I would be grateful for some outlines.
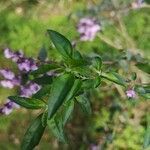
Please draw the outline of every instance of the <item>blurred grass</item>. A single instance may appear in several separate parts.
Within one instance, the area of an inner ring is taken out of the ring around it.
[[[90,143],[100,143],[106,146],[105,149],[112,150],[120,150],[124,149],[133,150],[142,150],[143,137],[145,132],[146,123],[145,118],[146,113],[150,113],[148,109],[150,105],[149,101],[140,101],[133,103],[121,99],[119,93],[115,90],[110,91],[110,86],[102,85],[105,87],[99,89],[91,95],[93,111],[93,115],[89,118],[84,116],[80,111],[78,112],[81,117],[77,119],[75,115],[71,122],[67,127],[70,132],[69,135],[73,141],[70,145],[64,145],[59,143],[52,135],[49,137],[50,130],[45,131],[44,137],[37,149],[41,150],[42,149],[48,150],[49,149],[80,149],[82,150],[87,149]],[[2,49],[6,47],[9,47],[14,50],[22,49],[26,55],[35,57],[44,43],[50,51],[49,52],[49,58],[54,59],[59,57],[50,45],[50,41],[46,36],[46,30],[51,28],[63,34],[71,40],[75,39],[79,36],[76,30],[76,24],[78,20],[77,16],[72,13],[79,13],[79,16],[83,16],[82,11],[91,5],[100,3],[98,0],[76,0],[64,1],[66,0],[58,1],[60,0],[39,1],[39,3],[35,0],[30,1],[8,0],[2,0],[0,3],[0,34],[1,32],[0,41],[0,67],[16,68],[11,63],[3,58]],[[22,109],[13,112],[10,116],[0,117],[0,149],[7,150],[14,150],[19,149],[20,142],[27,127],[35,115],[33,112]],[[123,18],[124,23],[127,28],[128,33],[136,44],[136,48],[141,50],[144,53],[145,57],[149,57],[149,52],[150,46],[149,41],[150,27],[149,29],[150,21],[150,16],[149,18],[150,9],[144,8],[141,10],[133,10]],[[105,57],[106,60],[117,59],[119,51],[108,45],[97,37],[93,42],[78,43],[77,48],[81,53],[90,55],[94,52],[101,54]],[[110,38],[115,43],[125,43],[124,39],[116,30],[116,24],[104,22],[106,23],[103,33],[103,35]],[[10,90],[0,89],[0,103],[3,104],[7,96],[12,94],[15,92]],[[114,108],[114,103],[116,108],[114,112],[110,111]],[[104,142],[108,138],[108,142]],[[128,44],[124,47],[127,48]],[[106,90],[102,89],[106,87]]]

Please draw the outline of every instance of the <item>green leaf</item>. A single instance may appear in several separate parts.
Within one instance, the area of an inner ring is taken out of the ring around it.
[[[50,94],[51,85],[44,85],[39,91],[32,96],[32,98],[34,98],[41,99],[49,94]]]
[[[82,60],[83,58],[79,51],[75,50],[73,53],[73,59],[78,60]]]
[[[137,63],[136,66],[137,67],[141,70],[149,74],[150,74],[150,64],[148,63]]]
[[[33,150],[35,146],[37,146],[38,145],[43,134],[45,129],[46,128],[42,126],[42,124],[41,120],[42,114],[40,114],[31,124],[27,130],[23,138],[23,140],[21,146],[21,150]]]
[[[64,74],[58,77],[53,81],[50,95],[48,102],[48,119],[51,119],[56,112],[62,104],[66,98],[67,95],[71,89],[74,83],[74,79],[75,80],[73,75],[71,74]]]
[[[44,61],[45,61],[45,60],[47,57],[47,52],[45,47],[43,46],[40,50],[39,54],[38,55],[39,60]]]
[[[101,77],[99,76],[95,78],[94,87],[95,88],[97,88],[101,83]]]
[[[96,78],[92,79],[88,79],[84,81],[83,82],[82,88],[86,90],[96,88],[100,85],[101,81],[101,77],[97,76]]]
[[[30,75],[36,76],[39,75],[46,73],[49,71],[59,68],[60,68],[60,66],[55,64],[44,64],[40,66],[39,65],[38,69],[31,72]]]
[[[72,67],[85,66],[86,64],[86,62],[83,58],[79,52],[80,51],[74,51],[73,54],[72,59],[66,59],[65,61],[68,65]]]
[[[131,75],[131,79],[134,80],[136,80],[137,76],[137,75],[134,71]]]
[[[150,86],[142,86],[144,87],[140,86],[136,86],[135,89],[138,94],[146,99],[150,99]]]
[[[39,84],[40,85],[51,84],[52,82],[53,77],[52,76],[44,75],[41,77],[39,77],[32,80],[33,82]]]
[[[92,111],[91,109],[91,105],[89,100],[85,94],[78,96],[76,99],[79,104],[81,107],[83,111],[86,115],[91,115]]]
[[[66,58],[70,58],[72,57],[73,49],[71,44],[69,40],[65,37],[59,33],[55,31],[51,30],[47,30],[50,37],[53,43],[58,51],[62,56]]]
[[[73,99],[75,96],[79,91],[81,87],[82,83],[83,82],[79,79],[76,79],[74,82],[74,83],[66,98],[66,101]]]
[[[146,148],[150,148],[150,118],[149,113],[147,113],[146,118],[147,122],[146,120],[147,124],[147,128],[145,132],[144,138],[144,142],[143,145],[144,149],[145,149],[149,150]]]
[[[58,119],[55,117],[50,120],[47,120],[48,127],[50,128],[52,133],[53,133],[55,137],[57,137],[58,140],[65,143],[67,142],[67,138],[64,132],[64,128],[62,120]]]
[[[63,142],[67,142],[67,138],[65,133],[64,130],[65,125],[69,118],[74,108],[74,102],[72,99],[71,101],[65,102],[65,103],[62,108],[62,110],[57,113],[56,116],[47,122],[49,127],[51,130],[51,131],[54,135],[54,136],[58,138],[58,140],[62,141]]]
[[[145,131],[144,142],[143,147],[146,148],[150,148],[150,124],[147,128],[146,133]]]
[[[47,121],[48,113],[49,112],[45,111],[42,116],[41,120],[42,122],[42,126],[45,127],[47,126]]]
[[[18,104],[23,107],[24,107],[28,109],[37,109],[44,108],[46,104],[41,100],[33,98],[28,98],[16,96],[9,96],[8,98],[12,101]]]
[[[67,102],[66,102],[63,108],[63,114],[62,112],[63,116],[62,114],[63,120],[62,118],[63,122],[63,125],[64,127],[67,122],[70,116],[73,111],[74,107],[74,101],[72,100]]]
[[[105,76],[103,75],[100,76],[105,79],[120,85],[122,86],[126,86],[126,82],[124,78],[119,75],[118,73],[114,72],[111,72],[107,73]]]
[[[97,56],[98,57],[94,57],[92,60],[92,65],[96,70],[100,71],[102,66],[102,59],[101,58]]]

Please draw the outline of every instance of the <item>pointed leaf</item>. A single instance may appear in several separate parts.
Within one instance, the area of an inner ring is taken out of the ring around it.
[[[126,82],[124,78],[119,75],[118,73],[114,72],[110,72],[105,75],[106,76],[101,75],[101,77],[105,79],[120,85],[122,86],[126,86]]]
[[[47,120],[48,127],[50,128],[52,133],[53,133],[55,137],[57,137],[58,140],[65,143],[67,142],[67,140],[66,136],[64,132],[64,129],[62,120],[58,119],[55,117],[53,119],[49,120]]]
[[[72,56],[73,49],[71,44],[69,40],[65,37],[59,33],[55,31],[51,30],[48,30],[48,33],[53,43],[58,51],[63,57],[67,58],[71,58]]]
[[[16,96],[9,96],[8,98],[12,101],[18,104],[23,107],[24,107],[28,109],[37,109],[44,108],[46,104],[41,100],[33,98],[28,98]]]
[[[74,101],[72,100],[67,102],[66,103],[63,109],[63,114],[62,112],[63,116],[62,115],[63,119],[62,118],[63,122],[63,125],[64,127],[70,117],[72,112],[73,112],[74,106]]]
[[[76,79],[74,82],[74,83],[66,98],[66,101],[73,99],[80,89],[82,84],[82,81],[80,79]]]
[[[47,122],[49,127],[51,130],[51,131],[54,135],[54,136],[58,138],[58,140],[59,140],[63,142],[67,142],[67,138],[65,133],[64,130],[65,125],[71,115],[72,112],[74,108],[74,102],[72,99],[71,101],[65,102],[64,106],[62,107],[62,111],[59,111],[54,118],[53,118]]]
[[[71,89],[73,85],[74,81],[74,76],[70,74],[66,74],[62,75],[56,78],[52,84],[52,86],[50,96],[48,102],[48,119],[51,119],[56,112],[62,104],[66,98],[67,95]]]
[[[94,57],[92,60],[92,65],[95,69],[100,71],[102,66],[102,59],[99,57]]]
[[[83,111],[86,115],[90,115],[92,113],[90,101],[89,100],[85,94],[78,96],[76,99],[81,107]]]
[[[31,124],[27,130],[23,138],[23,140],[21,146],[21,150],[33,150],[34,147],[38,145],[43,134],[45,129],[46,128],[42,126],[42,124],[41,120],[42,114],[40,114]]]

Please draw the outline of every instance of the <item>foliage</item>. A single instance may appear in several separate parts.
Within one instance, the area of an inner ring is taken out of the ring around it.
[[[30,72],[28,76],[28,80],[32,80],[43,87],[39,91],[26,101],[29,104],[23,104],[21,100],[25,98],[19,97],[9,97],[14,101],[24,107],[34,105],[32,108],[41,108],[32,112],[24,109],[15,112],[7,118],[2,116],[0,120],[1,125],[0,130],[7,132],[9,128],[10,139],[12,142],[13,128],[14,124],[19,124],[15,132],[16,139],[22,139],[23,134],[21,129],[25,128],[37,113],[43,112],[42,118],[39,122],[41,127],[48,125],[48,129],[46,128],[41,142],[39,145],[40,149],[49,149],[50,142],[53,143],[51,147],[53,149],[59,148],[70,149],[88,149],[93,143],[103,149],[142,149],[142,146],[148,149],[149,133],[148,121],[146,118],[146,111],[149,115],[149,74],[149,43],[148,36],[149,28],[148,24],[149,20],[149,8],[133,9],[126,11],[126,6],[129,8],[130,1],[126,2],[120,0],[116,5],[109,1],[102,2],[94,1],[86,1],[91,7],[86,8],[85,1],[64,1],[52,2],[44,1],[43,4],[36,1],[32,4],[29,2],[20,2],[16,0],[10,4],[8,8],[4,8],[0,13],[0,18],[1,22],[0,29],[2,32],[0,39],[0,48],[8,46],[14,49],[23,49],[28,56],[37,56],[39,65],[37,70]],[[83,42],[79,41],[79,35],[76,31],[75,27],[78,20],[84,16],[96,16],[102,25],[102,30],[92,42]],[[136,98],[127,100],[125,91],[132,89],[136,92]],[[3,149],[16,149],[19,142],[16,144],[10,144],[8,148],[2,138],[0,144]],[[1,100],[12,94],[19,89],[15,89],[13,93],[0,90],[2,94]],[[16,66],[10,66],[10,62],[3,61],[0,65],[8,68],[9,66],[17,71]],[[48,71],[56,70],[57,75],[52,77],[45,75]],[[71,41],[75,38],[76,46],[72,47]],[[59,143],[58,141],[69,142],[67,145]],[[49,44],[48,35],[54,44]],[[50,63],[44,63],[48,56]],[[34,103],[35,99],[42,103]],[[53,135],[59,139],[54,141]],[[37,145],[39,141],[34,143],[33,147]],[[55,30],[45,31],[50,28]],[[22,121],[22,115],[26,119]],[[18,11],[21,6],[21,13]],[[57,9],[52,9],[55,5]],[[49,10],[51,14],[46,14]],[[70,8],[66,9],[69,4]],[[25,139],[23,143],[27,143]],[[50,137],[46,136],[50,134]],[[76,141],[73,143],[70,141]]]

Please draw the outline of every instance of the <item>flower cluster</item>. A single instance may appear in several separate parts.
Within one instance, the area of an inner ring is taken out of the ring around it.
[[[22,84],[22,76],[20,75],[27,74],[29,71],[36,70],[38,67],[36,63],[32,58],[28,58],[24,56],[24,54],[20,51],[14,52],[7,48],[7,49],[4,50],[4,54],[5,58],[10,59],[17,64],[19,72],[19,75],[15,75],[15,73],[8,69],[0,69],[0,75],[2,78],[1,82],[0,80],[0,85],[5,88],[9,88],[11,89],[17,86],[19,87],[20,95],[20,96],[25,97],[30,97],[34,94],[42,87],[37,84],[29,81],[28,82],[27,84]],[[19,108],[19,106],[15,103],[8,99],[7,100],[3,107],[1,109],[0,107],[0,112],[1,114],[5,114],[7,115],[11,113],[14,107],[15,108]]]
[[[20,91],[20,96],[23,97],[27,97],[27,98],[32,96],[34,94],[41,89],[41,86],[35,83],[30,82],[24,86],[21,86]]]
[[[134,90],[132,89],[130,89],[126,91],[126,94],[128,98],[135,98],[136,96],[136,94]]]
[[[135,9],[141,8],[144,2],[144,0],[138,0],[134,1],[131,5],[132,8]]]
[[[37,65],[33,59],[31,58],[26,58],[23,54],[22,52],[16,51],[18,52],[13,52],[9,49],[8,48],[4,50],[4,54],[5,58],[12,59],[12,61],[16,62],[18,66],[18,69],[21,71],[28,72],[34,70],[38,69],[37,68]]]
[[[82,20],[81,18],[77,27],[77,30],[80,34],[80,40],[83,41],[92,41],[95,37],[98,31],[99,32],[101,29],[101,27],[99,23],[97,23],[97,21],[93,18],[82,18]]]
[[[0,69],[0,74],[4,79],[0,81],[0,85],[3,87],[12,89],[14,86],[20,85],[20,76],[15,76],[15,74],[11,71],[7,69]]]

